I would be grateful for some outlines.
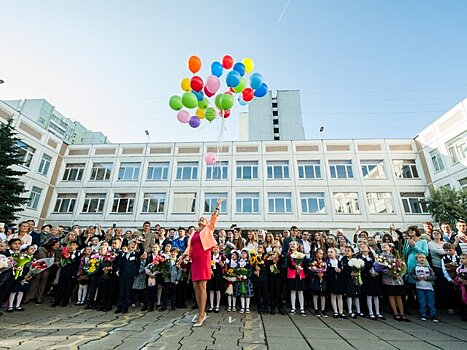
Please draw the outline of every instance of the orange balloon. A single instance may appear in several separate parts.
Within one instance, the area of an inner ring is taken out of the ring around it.
[[[188,67],[189,69],[193,74],[197,72],[201,69],[201,61],[199,57],[197,56],[191,56],[188,61]]]

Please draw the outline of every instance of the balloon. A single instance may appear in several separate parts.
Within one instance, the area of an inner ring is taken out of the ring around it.
[[[228,73],[226,80],[227,85],[230,87],[235,87],[239,84],[241,77],[241,75],[236,71],[232,71]]]
[[[247,101],[246,103],[242,97],[242,96],[241,94],[238,98],[238,101],[241,106],[243,106],[247,105]]]
[[[222,65],[225,69],[229,69],[232,68],[234,61],[231,55],[225,55],[222,60]]]
[[[216,94],[215,100],[215,104],[217,108],[221,110],[223,109],[221,103],[221,99],[223,95],[224,94],[218,94],[217,96]]]
[[[211,97],[216,93],[214,93],[210,92],[206,87],[205,85],[203,92],[204,90],[205,95],[210,98]]]
[[[239,93],[241,93],[245,88],[247,84],[246,79],[242,77],[240,80],[239,84],[235,87],[233,88],[234,92]]]
[[[200,126],[201,122],[199,118],[195,116],[191,116],[191,118],[189,120],[189,124],[192,128],[196,128]]]
[[[190,116],[188,112],[184,110],[182,110],[177,113],[177,119],[182,123],[188,123],[190,118]]]
[[[198,102],[198,100],[195,94],[191,92],[187,92],[182,95],[182,99],[181,100],[184,106],[187,108],[191,109],[196,107]]]
[[[233,107],[234,101],[233,96],[228,94],[222,94],[220,100],[220,104],[222,108],[221,109],[223,110],[227,110]]]
[[[246,73],[250,73],[254,68],[254,61],[250,58],[244,58],[242,61],[245,67]]]
[[[204,119],[205,115],[204,117],[205,110],[200,108],[197,108],[196,113],[195,113],[198,118],[200,119]]]
[[[239,62],[238,62],[233,66],[233,70],[238,72],[241,76],[244,76],[245,72],[245,65],[243,63]]]
[[[181,86],[182,90],[187,92],[191,90],[190,83],[190,79],[188,78],[184,78],[181,83]]]
[[[183,108],[183,105],[182,100],[180,96],[175,95],[171,97],[169,101],[169,105],[172,109],[177,111]]]
[[[231,114],[231,110],[229,109],[230,110],[225,110],[224,113],[223,117],[226,118],[228,118]]]
[[[206,109],[209,105],[209,101],[205,96],[203,99],[198,101],[198,108],[202,109]]]
[[[193,90],[198,92],[202,90],[204,85],[202,78],[198,76],[193,76],[191,80],[190,85]]]
[[[211,65],[211,71],[212,75],[217,76],[215,77],[219,77],[222,75],[223,71],[223,67],[221,63],[217,61],[214,61]]]
[[[199,101],[203,100],[204,96],[204,92],[202,91],[199,92],[195,91],[190,91],[196,96],[197,100],[198,101]]]
[[[216,118],[216,110],[214,108],[210,107],[206,108],[204,115],[207,120],[211,122],[212,121]]]
[[[264,83],[262,83],[260,87],[255,90],[254,95],[256,97],[262,97],[266,95],[268,90],[268,86]]]
[[[242,93],[242,97],[245,102],[247,102],[251,101],[254,97],[254,91],[250,88],[245,88]]]
[[[212,152],[209,152],[205,154],[204,159],[207,165],[213,165],[217,162],[217,158],[216,154]]]
[[[261,74],[259,73],[255,73],[250,76],[250,85],[252,89],[256,89],[260,87],[263,82],[263,78]]]
[[[199,57],[197,56],[192,56],[189,58],[188,65],[189,69],[193,74],[197,72],[201,69],[201,61]]]
[[[213,75],[212,75],[207,78],[206,85],[207,90],[208,90],[213,93],[216,93],[220,87],[221,83],[219,78],[217,76]]]

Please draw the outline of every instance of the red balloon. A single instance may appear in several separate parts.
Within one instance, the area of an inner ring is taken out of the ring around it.
[[[207,97],[211,97],[214,96],[215,93],[210,92],[206,87],[205,85],[203,92],[204,90],[204,92]]]
[[[234,63],[234,59],[229,55],[225,55],[222,60],[222,66],[226,69],[231,69]]]
[[[204,85],[202,78],[198,76],[193,76],[190,83],[191,88],[195,91],[198,92],[202,90]]]
[[[227,118],[231,115],[231,110],[225,110],[224,112],[224,116],[222,117]]]
[[[251,101],[254,97],[254,91],[250,88],[245,88],[242,93],[243,100],[247,102]]]

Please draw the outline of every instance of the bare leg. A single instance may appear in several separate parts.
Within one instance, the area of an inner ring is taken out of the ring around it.
[[[396,304],[395,296],[389,296],[389,299],[390,305],[394,315],[398,315]]]
[[[404,315],[405,314],[403,305],[402,298],[401,296],[398,296],[394,299],[396,299],[397,305],[398,308],[400,312],[399,313],[400,315]]]
[[[206,289],[207,281],[197,281],[198,285],[197,290],[198,295],[197,300],[198,304],[199,316],[198,320],[200,321],[205,319],[205,310],[207,297],[207,293]]]

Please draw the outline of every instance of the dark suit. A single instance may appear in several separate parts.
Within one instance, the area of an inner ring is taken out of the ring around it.
[[[79,267],[81,259],[81,254],[78,252],[76,252],[71,254],[69,263],[61,267],[60,272],[58,283],[57,287],[55,292],[54,305],[58,305],[60,304],[64,306],[68,304],[70,297],[74,287],[75,280]]]
[[[131,303],[131,292],[134,279],[139,273],[140,262],[140,258],[143,252],[141,251],[138,252],[134,251],[135,252],[121,253],[118,263],[116,266],[119,277],[119,294],[117,308],[121,310],[127,310]]]

